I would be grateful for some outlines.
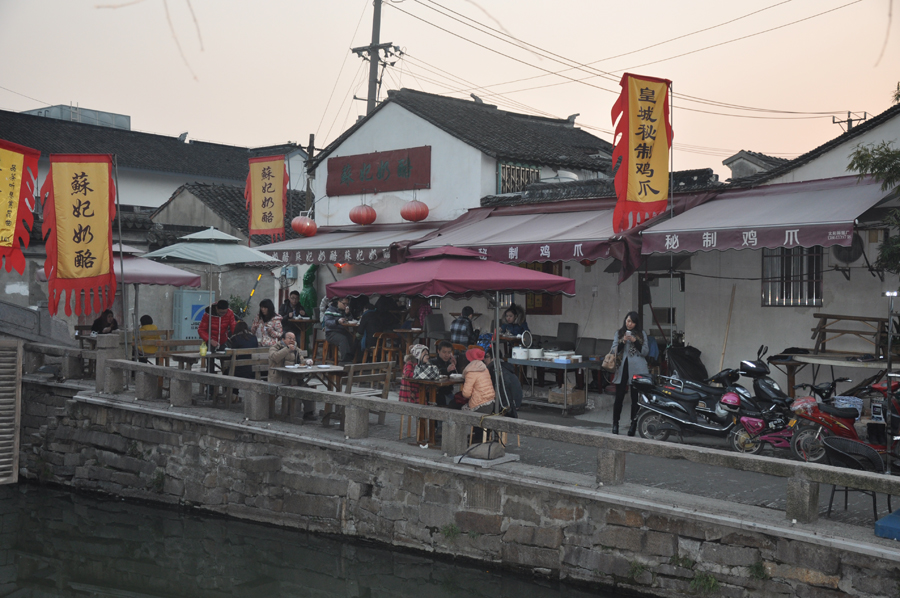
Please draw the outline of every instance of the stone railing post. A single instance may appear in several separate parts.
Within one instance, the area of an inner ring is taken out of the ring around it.
[[[84,361],[79,355],[77,356],[66,354],[62,360],[62,368],[61,375],[67,379],[84,378]]]
[[[113,359],[125,359],[126,355],[124,341],[124,331],[116,331],[109,334],[101,334],[96,337],[96,387],[97,392],[117,392],[113,390],[106,390],[106,379],[107,373],[106,361]]]
[[[142,372],[136,372],[135,383],[137,397],[142,400],[161,400],[162,396],[162,389],[159,383],[159,377],[154,374]]]
[[[369,411],[367,408],[362,408],[350,405],[345,406],[345,435],[351,439],[358,439],[368,437]]]
[[[463,454],[467,447],[467,435],[471,426],[462,424],[456,420],[443,421],[442,432],[442,444],[441,446],[443,453],[449,456],[454,456]]]
[[[615,485],[620,485],[624,483],[625,473],[626,453],[622,451],[600,448],[598,454],[597,481],[602,484],[610,486]]]
[[[786,508],[786,519],[795,520],[800,523],[814,523],[818,517],[819,489],[819,483],[810,481],[796,476],[788,478]]]
[[[275,401],[270,401],[270,396],[267,391],[257,390],[252,390],[243,397],[244,415],[249,421],[263,421],[271,418],[270,405]],[[283,397],[282,400],[290,400]]]
[[[192,381],[170,378],[170,405],[179,407],[192,406]]]

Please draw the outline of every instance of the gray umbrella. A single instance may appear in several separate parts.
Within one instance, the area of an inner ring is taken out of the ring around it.
[[[146,254],[142,257],[153,259],[175,259],[218,266],[236,264],[275,263],[280,263],[280,261],[261,252],[241,244],[241,240],[211,227],[209,229],[181,237],[180,242]],[[211,276],[211,269],[208,269],[209,301],[212,305]],[[211,316],[209,322],[209,334],[211,337]],[[210,306],[210,317],[213,311]]]

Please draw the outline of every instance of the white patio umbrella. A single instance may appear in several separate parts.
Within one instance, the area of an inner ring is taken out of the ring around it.
[[[180,242],[143,255],[144,258],[162,260],[173,259],[218,266],[238,264],[273,263],[281,263],[277,259],[242,244],[240,239],[210,227],[209,229],[181,237]],[[212,311],[211,268],[208,268],[208,284],[210,317]],[[209,322],[209,335],[211,335],[211,316]]]

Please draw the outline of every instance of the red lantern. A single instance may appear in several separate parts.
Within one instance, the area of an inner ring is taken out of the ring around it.
[[[371,206],[363,204],[355,207],[350,210],[349,216],[351,221],[359,225],[367,225],[373,223],[376,219],[377,215],[375,211]]]
[[[406,203],[401,210],[401,214],[402,218],[408,221],[417,222],[424,220],[429,215],[429,209],[427,205],[417,200]]]
[[[305,237],[310,237],[315,235],[317,231],[317,226],[314,220],[305,216],[297,216],[291,222],[291,228],[297,233]]]

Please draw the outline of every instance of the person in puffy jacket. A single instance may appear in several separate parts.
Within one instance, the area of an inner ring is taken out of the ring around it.
[[[461,393],[464,398],[468,399],[468,403],[462,406],[462,410],[475,411],[481,413],[491,413],[493,409],[493,402],[495,398],[495,393],[490,374],[483,360],[485,351],[479,347],[470,349],[466,353],[466,357],[469,363],[463,371],[464,381]]]
[[[282,321],[282,317],[277,314],[273,302],[269,299],[263,299],[260,303],[259,308],[259,312],[251,325],[250,332],[255,334],[261,347],[270,347],[276,344],[283,336]]]
[[[214,351],[224,347],[235,330],[235,317],[233,312],[229,307],[228,300],[222,299],[212,306],[212,317],[208,311],[203,315],[198,329],[198,333],[201,339],[206,342],[210,350]]]

